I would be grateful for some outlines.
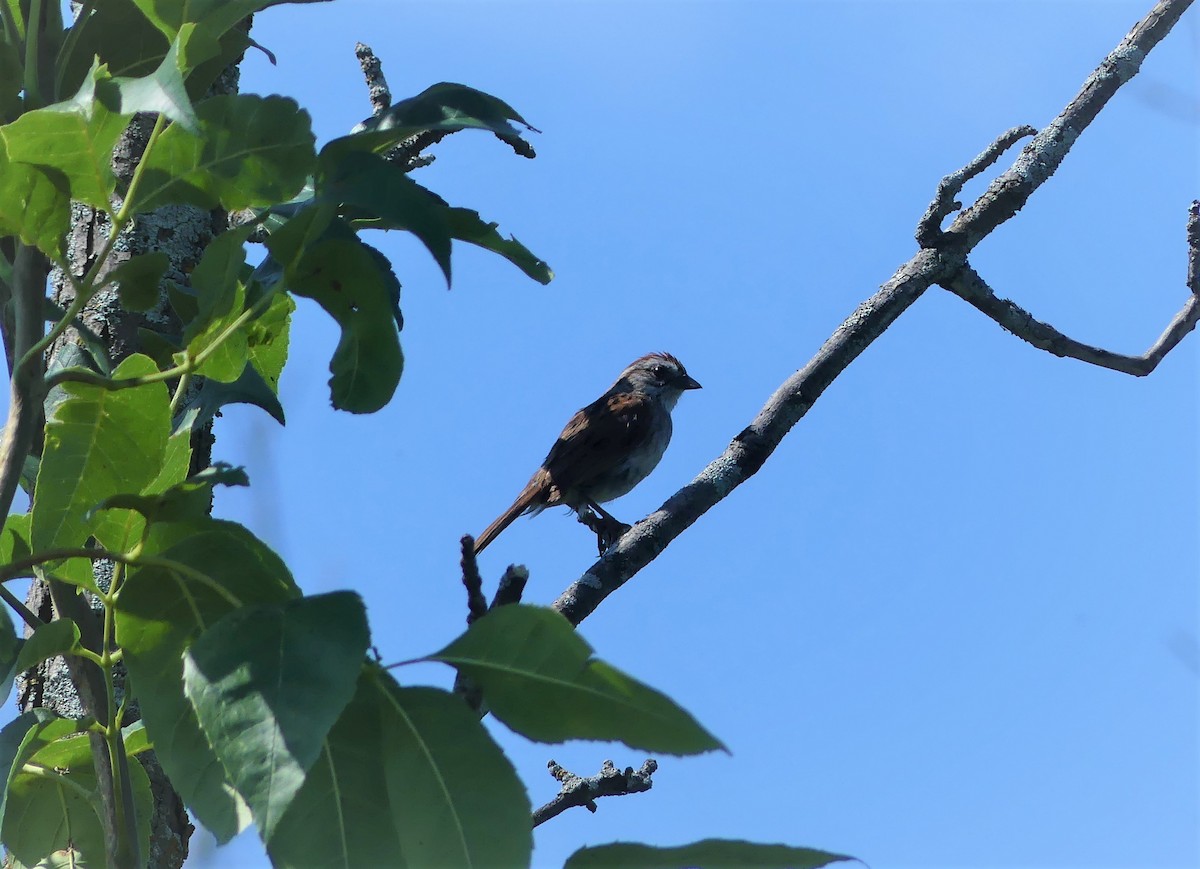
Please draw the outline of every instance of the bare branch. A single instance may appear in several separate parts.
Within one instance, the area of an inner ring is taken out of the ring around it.
[[[531,824],[535,827],[573,807],[584,806],[593,813],[597,810],[595,799],[607,796],[617,796],[648,791],[652,786],[651,776],[657,769],[657,761],[648,758],[638,771],[629,766],[622,772],[617,770],[611,760],[605,760],[600,773],[584,779],[568,771],[551,759],[547,765],[551,775],[563,784],[559,794],[547,804],[534,811]]]
[[[1032,193],[1053,174],[1078,137],[1123,83],[1136,74],[1147,53],[1167,34],[1192,0],[1161,0],[1086,80],[1078,94],[1056,119],[1035,135],[1008,169],[993,181],[977,201],[959,215],[945,232],[936,235],[936,247],[924,247],[841,325],[803,369],[792,375],[776,390],[754,420],[697,477],[624,535],[557,599],[553,606],[574,624],[581,622],[609,595],[661,553],[672,540],[759,469],[789,431],[803,417],[834,379],[932,284],[949,285],[967,266],[967,253],[989,233],[1018,212]],[[955,181],[944,181],[917,230],[919,235],[931,236],[932,217],[947,207],[944,201]],[[1159,342],[1167,352],[1191,327],[1187,307]],[[991,148],[961,171],[964,177],[995,150],[1003,150],[1007,137],[1017,135],[1019,128],[1000,137]]]
[[[482,591],[482,582],[474,552],[474,538],[468,534],[461,537],[461,558],[462,580],[467,591],[468,601],[468,608],[467,625],[471,624],[476,620],[486,614],[488,608],[486,599]]]
[[[382,72],[381,64],[371,48],[364,43],[358,42],[355,47],[355,53],[362,69],[367,86],[373,115],[378,116],[391,106],[392,99],[390,89]]]
[[[996,178],[975,203],[959,215],[945,233],[945,238],[961,243],[964,253],[968,252],[997,227],[1015,215],[1027,202],[1031,194],[1055,172],[1077,139],[1122,85],[1135,76],[1147,55],[1169,31],[1191,4],[1193,0],[1160,0],[1085,81],[1080,91],[1056,118],[1038,132],[1009,169]]]
[[[1060,357],[1067,357],[1135,376],[1145,376],[1151,373],[1159,363],[1196,325],[1200,317],[1200,296],[1191,294],[1181,310],[1151,348],[1142,356],[1128,356],[1078,342],[1037,319],[1010,300],[998,298],[982,277],[969,266],[964,266],[945,287],[997,322],[1006,330],[1036,347]]]
[[[463,581],[468,591],[469,614],[467,620],[468,625],[497,607],[520,602],[529,576],[528,570],[522,565],[510,564],[502,576],[490,606],[486,602],[482,593],[482,581],[479,574],[474,549],[474,537],[465,534],[461,540],[462,554]],[[482,691],[473,680],[459,672],[456,676],[453,689],[482,718],[488,711],[484,701]]]
[[[1187,275],[1187,285],[1192,295],[1200,295],[1200,201],[1194,200],[1189,209],[1189,218],[1187,224],[1187,240],[1189,248]]]
[[[941,223],[946,216],[963,206],[955,199],[967,182],[994,164],[1000,155],[1023,137],[1036,135],[1037,131],[1033,126],[1023,125],[1011,129],[1002,134],[983,152],[961,169],[944,177],[938,186],[935,197],[919,222],[915,238],[921,247],[935,247],[942,241]]]
[[[521,565],[511,564],[506,570],[499,581],[497,589],[488,610],[506,605],[520,603],[529,575],[528,569]]]

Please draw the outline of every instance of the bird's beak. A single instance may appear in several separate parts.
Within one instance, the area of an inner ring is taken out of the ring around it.
[[[694,379],[688,375],[684,374],[678,379],[677,384],[680,389],[684,390],[699,389],[703,387]]]

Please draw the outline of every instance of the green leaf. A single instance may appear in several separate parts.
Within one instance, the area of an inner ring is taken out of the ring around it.
[[[498,224],[483,221],[478,212],[465,208],[451,207],[448,216],[451,235],[455,238],[475,245],[498,254],[521,269],[526,275],[544,285],[553,280],[554,274],[547,263],[538,258],[514,237],[503,238],[497,230]]]
[[[205,629],[239,606],[284,602],[300,595],[283,561],[246,529],[234,523],[208,519],[189,522],[152,524],[143,556],[179,566],[139,566],[129,571],[117,603],[116,624],[118,645],[123,649],[133,691],[140,700],[143,719],[162,766],[189,808],[220,841],[226,841],[250,823],[244,804],[233,790],[218,759],[201,730],[194,711],[183,692],[183,653]]]
[[[0,793],[0,839],[12,851],[14,837],[18,836],[23,824],[18,812],[10,808],[9,801],[13,797],[12,786],[23,766],[34,754],[55,740],[68,735],[77,733],[86,727],[86,722],[63,718],[46,709],[37,708],[24,713],[0,730],[0,770],[5,776],[4,786]]]
[[[52,774],[39,776],[28,772],[17,772],[10,785],[4,840],[11,853],[27,865],[33,865],[43,856],[51,856],[51,865],[104,865],[104,836],[96,810],[96,800],[84,794],[96,791],[97,784],[88,734],[75,734],[50,742],[33,754],[26,762]],[[129,764],[138,833],[143,854],[147,853],[153,804],[148,777],[136,759]],[[15,824],[7,823],[15,816]]]
[[[206,380],[197,392],[182,410],[175,423],[175,433],[193,431],[209,422],[224,405],[238,403],[252,404],[263,409],[282,425],[285,424],[284,410],[273,389],[263,379],[252,365],[247,365],[239,379],[232,383],[224,383],[214,380]]]
[[[496,97],[461,84],[442,82],[429,87],[419,95],[397,102],[379,116],[367,120],[358,125],[350,136],[335,139],[325,146],[322,153],[349,150],[368,150],[382,152],[414,134],[428,130],[455,131],[474,128],[490,131],[513,148],[521,156],[534,157],[533,149],[509,121],[514,121],[536,132],[511,106]]]
[[[15,118],[24,109],[21,94],[23,88],[23,61],[18,46],[5,38],[0,38],[0,123],[5,123]]]
[[[242,279],[245,265],[244,241],[252,228],[245,226],[224,232],[209,244],[191,275],[191,286],[197,300],[198,309],[195,318],[188,323],[183,335],[186,350],[176,356],[179,363],[214,348],[196,372],[204,376],[224,382],[233,382],[239,378],[246,366],[248,354],[246,325],[234,329],[234,323],[245,311],[245,286]]]
[[[189,26],[184,28],[171,44],[158,67],[150,74],[136,78],[116,77],[97,81],[94,97],[116,115],[128,118],[139,112],[150,112],[159,114],[193,134],[200,134],[199,123],[185,87],[183,75],[184,67],[181,53],[193,35],[193,28]]]
[[[40,465],[40,458],[32,455],[26,457],[21,469],[19,482],[22,489],[27,495],[31,495],[35,486],[37,472]]]
[[[81,648],[79,628],[71,619],[60,618],[37,627],[28,638],[24,640],[15,663],[15,671],[20,672],[35,666],[45,660],[77,651]]]
[[[155,479],[143,489],[143,494],[159,494],[182,482],[187,478],[191,462],[191,447],[189,434],[173,432],[168,441],[165,456]]]
[[[134,76],[147,75],[159,66],[171,42],[145,17],[131,0],[105,0],[94,5],[90,15],[73,23],[72,30],[79,30],[71,55],[59,58],[61,93],[77,89],[91,69],[95,56],[115,75]]]
[[[108,345],[96,332],[76,316],[69,321],[77,333],[86,354],[78,352],[81,348],[77,345],[69,345],[74,348],[68,351],[64,344],[63,351],[56,354],[49,367],[52,372],[61,368],[80,366],[94,370],[107,376],[111,376],[112,367],[108,352]],[[67,312],[53,299],[43,298],[44,315],[47,321],[56,324],[67,319]]]
[[[315,299],[341,326],[342,335],[331,359],[331,399],[335,408],[356,413],[371,413],[385,406],[396,389],[403,369],[403,359],[394,322],[390,288],[385,273],[370,250],[354,237],[326,239],[312,247],[301,261],[289,283],[292,293]]]
[[[759,844],[737,840],[706,839],[688,845],[673,847],[661,847],[632,843],[617,843],[580,849],[569,858],[563,869],[687,869],[692,866],[698,869],[817,869],[836,862],[851,860],[855,858],[807,848],[799,848],[775,844]]]
[[[46,724],[58,719],[53,713],[45,709],[38,708],[23,713],[0,729],[0,775],[4,776],[4,787],[0,789],[0,836],[3,836],[3,822],[8,791],[8,786],[14,774],[24,762],[27,741],[32,733]]]
[[[314,141],[309,114],[288,97],[241,94],[210,97],[195,106],[201,134],[195,136],[176,124],[165,129],[142,166],[143,176],[132,202],[137,211],[147,211],[169,203],[190,204],[209,209],[219,206],[231,210],[273,204],[288,199],[302,187],[315,164]]]
[[[167,369],[175,366],[174,354],[181,349],[179,335],[169,335],[144,327],[139,327],[137,331],[137,339],[141,352],[149,357],[162,369]],[[172,284],[167,284],[169,298]]]
[[[122,305],[129,310],[138,311],[148,311],[158,302],[160,282],[170,263],[167,254],[157,251],[134,256],[114,269],[109,277],[116,283]]]
[[[204,732],[231,780],[251,810],[264,842],[272,840],[277,823],[319,756],[327,734],[350,699],[369,644],[369,631],[361,599],[352,592],[339,592],[277,604],[236,609],[203,633],[187,651],[184,662],[184,686]]]
[[[30,555],[32,551],[30,545],[30,518],[29,513],[23,514],[11,514],[6,517],[3,529],[0,533],[0,564],[5,564]]]
[[[274,869],[356,869],[360,867],[406,867],[396,829],[398,825],[388,798],[388,787],[382,759],[386,739],[382,717],[382,696],[364,667],[358,679],[356,691],[329,733],[317,764],[312,768],[288,809],[275,828],[275,836],[266,844]]]
[[[0,564],[11,562],[29,556],[32,551],[30,544],[30,532],[31,518],[29,514],[9,515],[0,536]],[[47,569],[47,575],[94,592],[98,591],[93,577],[90,558],[75,558],[67,560]]]
[[[4,681],[0,688],[0,703],[6,702],[13,686],[13,680],[19,671],[17,664],[19,655],[25,642],[18,638],[12,621],[6,616],[1,616],[0,621],[0,676]]]
[[[90,532],[85,516],[109,495],[143,488],[153,480],[164,460],[171,420],[166,386],[160,382],[112,392],[89,384],[68,382],[62,385],[67,398],[54,409],[46,427],[46,441],[33,500],[31,537],[34,550],[83,546]],[[156,374],[158,370],[149,358],[136,354],[123,361],[113,374],[120,379]]]
[[[249,325],[247,332],[247,351],[251,365],[271,392],[277,394],[279,380],[287,359],[291,317],[296,304],[288,294],[281,292],[275,294],[266,311]],[[282,407],[277,418],[282,425]]]
[[[330,732],[322,752],[267,845],[276,869],[384,866],[528,866],[532,847],[528,798],[511,765],[461,699],[442,691],[425,688],[400,689],[390,677],[371,667],[363,669],[355,694]]]
[[[212,492],[214,485],[249,486],[249,481],[243,469],[219,462],[213,466],[159,493],[147,494],[120,494],[109,497],[98,506],[97,510],[119,509],[136,511],[149,521],[179,522],[203,519],[209,514],[212,502]]]
[[[140,9],[167,37],[173,37],[188,22],[198,23],[215,36],[232,27],[246,17],[268,7],[285,3],[323,2],[325,0],[191,0],[185,4],[174,0],[135,0]]]
[[[380,680],[377,687],[384,694],[383,727],[386,738],[383,756],[390,800],[402,823],[399,828],[402,852],[410,866],[528,866],[532,844],[528,819],[532,810],[526,792],[510,763],[477,719],[458,696],[430,688],[401,688],[390,680]]]
[[[317,180],[317,195],[328,202],[349,207],[348,217],[378,219],[378,228],[408,230],[424,244],[440,267],[449,286],[451,279],[451,235],[446,203],[438,196],[415,182],[398,165],[369,152],[333,153],[320,159],[322,171]]]
[[[93,7],[89,16],[72,24],[72,30],[82,28],[70,56],[59,58],[60,93],[77,87],[90,67],[94,56],[98,56],[115,76],[146,76],[160,66],[171,42],[143,13],[132,0],[104,0]],[[211,28],[194,29],[179,53],[179,66],[185,80],[188,94],[194,99],[202,98],[215,77],[230,63],[240,57],[249,42],[245,33],[236,28],[222,35],[214,42]],[[172,39],[176,36],[177,28],[171,32]]]
[[[140,718],[139,720],[122,728],[122,739],[127,756],[131,757],[154,748],[145,730],[145,723]]]
[[[107,211],[115,183],[111,165],[113,148],[128,119],[109,110],[96,95],[98,84],[111,82],[111,77],[105,67],[93,65],[91,72],[71,99],[25,113],[15,121],[0,128],[10,162],[31,164],[56,170],[66,177],[72,198]]]
[[[42,168],[10,160],[6,148],[0,147],[0,235],[19,237],[25,243],[37,247],[53,260],[61,262],[63,258],[63,241],[69,227],[70,213],[70,188],[66,175],[56,170]]]
[[[524,736],[540,742],[560,742],[569,739],[618,740],[633,748],[685,756],[725,747],[671,699],[592,656],[592,649],[572,628],[565,618],[551,609],[521,605],[499,607],[474,623],[466,633],[429,659],[451,664],[481,688],[486,702],[497,718]]]

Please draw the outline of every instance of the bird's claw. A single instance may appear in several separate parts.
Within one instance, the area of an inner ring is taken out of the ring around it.
[[[604,555],[632,526],[628,524],[620,522],[613,524],[606,523],[604,528],[596,531],[598,551],[600,555]]]
[[[578,520],[596,534],[598,551],[602,556],[631,526],[606,515],[602,516],[587,507],[578,512]]]

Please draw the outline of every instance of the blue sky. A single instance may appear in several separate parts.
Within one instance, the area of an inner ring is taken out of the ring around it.
[[[610,510],[628,522],[647,514],[706,465],[843,320],[914,252],[913,230],[940,180],[1013,125],[1047,123],[1151,3],[1143,2],[429,2],[345,1],[265,11],[253,34],[280,58],[275,68],[253,52],[243,66],[243,90],[291,94],[311,111],[320,141],[341,134],[370,112],[353,45],[371,43],[398,98],[449,79],[500,95],[543,131],[528,162],[485,134],[452,136],[417,179],[513,233],[554,267],[558,280],[544,288],[482,251],[456,250],[454,290],[411,238],[377,236],[404,284],[406,374],[390,407],[369,418],[329,410],[326,367],[337,333],[321,312],[302,300],[283,386],[286,429],[252,408],[231,408],[219,425],[215,458],[246,465],[253,487],[219,493],[218,513],[245,522],[283,554],[307,592],[353,587],[369,602],[374,641],[388,661],[434,652],[462,630],[466,610],[457,567],[459,535],[478,532],[513,499],[573,411],[599,395],[628,361],[653,349],[676,353],[705,388],[680,401],[673,444],[655,474]],[[1149,378],[1136,379],[1046,355],[1011,337],[958,299],[933,288],[837,380],[756,476],[700,520],[581,627],[600,656],[670,694],[729,745],[733,755],[661,760],[652,792],[565,814],[537,830],[536,867],[558,866],[576,847],[622,839],[673,845],[715,835],[812,846],[857,855],[875,869],[934,867],[1188,867],[1200,864],[1197,336],[1193,335]],[[995,289],[1076,338],[1122,352],[1142,352],[1185,301],[1185,208],[1199,194],[1200,21],[1192,11],[1080,140],[1057,175],[971,258]],[[481,558],[489,583],[513,560],[530,567],[527,601],[549,603],[595,560],[592,537],[567,516],[551,513],[513,525]],[[614,745],[535,746],[494,727],[538,805],[554,796],[547,759],[589,775],[606,759],[638,767],[646,755]],[[209,866],[266,865],[253,832],[210,856]],[[450,685],[448,669],[401,670],[402,681]]]

